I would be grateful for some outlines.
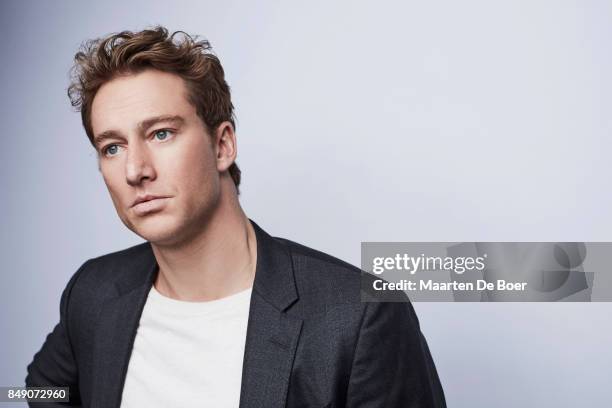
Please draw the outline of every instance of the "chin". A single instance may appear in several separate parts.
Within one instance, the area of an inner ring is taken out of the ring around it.
[[[164,245],[171,245],[180,241],[180,237],[185,234],[180,233],[185,229],[171,220],[164,219],[160,217],[153,217],[150,219],[140,220],[139,222],[133,223],[128,228],[141,237],[153,244]]]

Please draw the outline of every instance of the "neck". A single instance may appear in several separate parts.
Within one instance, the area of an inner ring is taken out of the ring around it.
[[[178,246],[163,246],[151,243],[153,251],[159,267],[159,271],[154,283],[156,289],[163,295],[174,299],[188,301],[209,301],[229,296],[252,287],[255,273],[257,250],[255,232],[250,222],[240,207],[237,197],[222,194],[221,201],[207,222],[192,239]]]

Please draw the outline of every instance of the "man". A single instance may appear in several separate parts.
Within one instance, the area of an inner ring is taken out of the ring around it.
[[[444,397],[431,356],[410,303],[360,302],[361,273],[358,269],[332,257],[287,240],[272,237],[246,217],[237,199],[241,173],[235,162],[237,152],[233,108],[222,67],[206,42],[159,27],[139,32],[124,32],[88,43],[75,57],[74,81],[69,90],[72,103],[80,109],[86,133],[98,153],[99,168],[122,223],[148,242],[125,250],[87,261],[72,277],[61,297],[60,320],[28,367],[26,386],[70,386],[70,404],[91,407],[315,407],[445,407]]]

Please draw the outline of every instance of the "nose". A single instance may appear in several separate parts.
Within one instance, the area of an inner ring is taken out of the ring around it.
[[[141,146],[136,143],[130,146],[127,150],[126,169],[126,180],[129,185],[134,186],[140,185],[147,180],[151,181],[155,179],[156,175],[154,167],[151,162],[146,146]]]

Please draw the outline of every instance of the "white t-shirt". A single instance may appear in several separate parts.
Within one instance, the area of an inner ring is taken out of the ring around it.
[[[249,308],[252,288],[221,299],[207,302],[189,302],[172,299],[161,295],[153,286],[150,291],[141,317],[128,367],[121,403],[122,408],[195,407],[238,408]]]

